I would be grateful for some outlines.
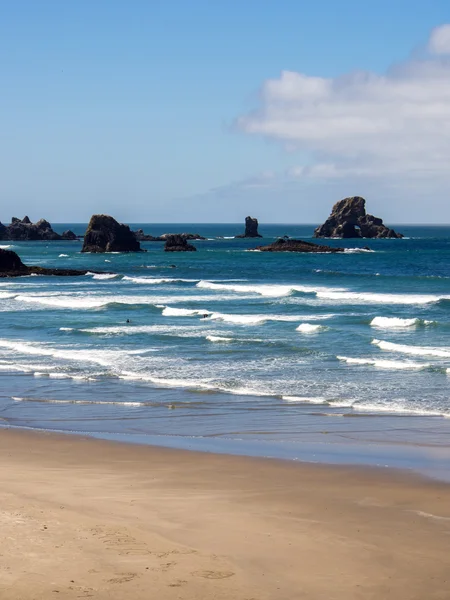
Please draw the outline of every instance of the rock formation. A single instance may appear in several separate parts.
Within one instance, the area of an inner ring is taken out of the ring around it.
[[[169,236],[178,235],[182,236],[187,240],[205,240],[206,238],[197,233],[179,233],[181,234],[167,233],[163,234],[160,236],[153,236],[149,234],[145,234],[143,230],[140,229],[134,232],[137,240],[140,241],[148,241],[165,242]]]
[[[301,240],[286,238],[280,238],[270,245],[257,247],[256,249],[265,252],[301,252],[314,253],[312,252],[321,253],[334,253],[343,252],[344,248],[338,248],[311,243]]]
[[[179,234],[175,234],[171,235],[167,235],[166,240],[165,246],[164,250],[167,252],[194,251],[198,250],[194,246],[188,243],[186,238]]]
[[[7,226],[0,222],[0,240],[5,241],[37,241],[72,240],[77,239],[77,236],[69,230],[60,235],[53,230],[49,222],[44,219],[39,220],[37,223],[32,223],[27,215],[21,220],[15,217],[12,217],[11,224]]]
[[[84,238],[82,252],[100,253],[105,252],[137,252],[142,251],[134,233],[130,230],[129,226],[117,222],[113,217],[106,215],[93,215],[90,220]]]
[[[258,220],[249,216],[245,220],[245,233],[234,237],[238,238],[262,238],[258,231]]]
[[[343,199],[335,204],[329,217],[324,224],[315,229],[314,237],[319,238],[325,237],[348,238],[403,238],[402,234],[398,233],[384,225],[382,219],[378,218],[366,213],[365,206],[365,199],[358,196]]]
[[[16,277],[30,275],[46,275],[69,276],[79,276],[86,275],[87,270],[59,269],[46,268],[35,266],[28,266],[22,263],[21,259],[15,252],[8,250],[0,249],[0,278],[11,277]]]

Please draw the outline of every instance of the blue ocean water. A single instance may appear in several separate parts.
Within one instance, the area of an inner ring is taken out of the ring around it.
[[[87,433],[99,436],[143,441],[159,439],[166,444],[300,458],[302,443],[375,445],[385,443],[440,448],[448,445],[450,401],[450,227],[396,226],[406,237],[401,240],[330,240],[326,243],[348,249],[342,254],[261,253],[251,250],[282,235],[311,239],[313,225],[260,225],[264,240],[231,239],[243,230],[241,225],[206,224],[131,224],[154,235],[174,231],[202,233],[208,240],[195,242],[197,253],[165,253],[161,242],[142,243],[146,254],[81,254],[81,242],[45,242],[1,243],[17,252],[25,263],[113,273],[76,278],[30,277],[0,281],[0,418],[3,425]],[[86,224],[53,225],[58,232],[68,228],[82,234]]]

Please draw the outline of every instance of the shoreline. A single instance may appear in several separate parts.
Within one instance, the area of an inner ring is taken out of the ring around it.
[[[330,598],[334,600],[385,599],[407,600],[442,599],[448,591],[448,535],[450,531],[450,485],[394,470],[321,465],[203,453],[101,441],[75,436],[2,429],[0,433],[1,505],[0,520],[3,532],[1,594],[4,600],[84,597],[145,600],[150,594],[161,599],[237,599]]]

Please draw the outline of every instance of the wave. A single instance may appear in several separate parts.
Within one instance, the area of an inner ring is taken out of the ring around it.
[[[405,345],[374,339],[371,343],[384,350],[419,356],[430,356],[442,358],[450,358],[450,349],[445,348],[427,347]]]
[[[324,326],[320,325],[315,325],[308,323],[301,323],[296,329],[296,331],[298,331],[302,333],[317,333],[322,330],[326,329]]]
[[[207,335],[205,339],[211,342],[232,342],[236,340],[233,338],[219,336],[213,335]]]
[[[344,251],[345,254],[364,253],[373,253],[376,251],[366,248],[345,248]]]
[[[88,297],[70,296],[33,296],[17,295],[16,300],[27,303],[38,304],[58,308],[81,309],[92,309],[101,308],[114,301],[113,298],[107,300],[103,299],[97,299]]]
[[[205,315],[209,315],[212,313],[205,309],[186,309],[182,308],[164,307],[162,313],[163,316],[184,316]]]
[[[376,404],[370,403],[362,404],[356,403],[351,406],[356,411],[381,413],[405,415],[424,416],[450,417],[450,413],[447,411],[409,407],[408,407],[403,404]]]
[[[62,253],[58,256],[61,258],[62,257],[67,257],[70,255]]]
[[[197,279],[171,278],[164,278],[136,277],[124,276],[122,281],[129,281],[133,283],[140,284],[158,285],[161,284],[182,283],[186,282],[187,283],[194,283],[200,281]]]
[[[436,303],[442,300],[449,300],[450,296],[409,294],[393,294],[365,292],[350,292],[332,291],[317,291],[317,297],[325,300],[344,301],[347,303],[354,303],[396,304],[415,305],[432,303]]]
[[[373,319],[370,324],[372,327],[385,328],[389,329],[392,328],[396,329],[399,328],[407,328],[417,326],[423,323],[428,324],[432,321],[422,321],[417,318],[409,318],[385,317],[380,316]]]
[[[295,292],[306,293],[317,293],[317,292],[329,290],[327,287],[322,287],[302,285],[261,284],[245,285],[241,284],[215,283],[211,281],[201,280],[197,283],[197,287],[205,289],[226,291],[227,290],[239,293],[255,293],[267,297],[281,297],[288,296]],[[335,288],[337,292],[341,289]]]
[[[310,397],[288,396],[282,396],[282,400],[293,403],[301,403],[321,405],[325,404],[329,404],[330,402],[329,400],[323,397]]]
[[[429,368],[431,365],[428,363],[406,362],[368,358],[356,358],[341,356],[337,356],[338,360],[351,364],[360,365],[368,365],[383,369],[402,370],[420,370]]]
[[[87,271],[86,276],[92,276],[92,279],[101,280],[106,280],[115,279],[119,277],[119,274],[109,273],[96,273],[88,272]]]
[[[55,404],[66,404],[89,405],[110,405],[126,407],[131,407],[152,406],[156,403],[133,401],[107,401],[85,400],[57,399],[47,399],[23,397],[12,397],[12,400],[16,402],[44,403]]]
[[[5,299],[12,299],[16,297],[17,295],[17,294],[6,292],[0,292],[0,299],[4,300]]]

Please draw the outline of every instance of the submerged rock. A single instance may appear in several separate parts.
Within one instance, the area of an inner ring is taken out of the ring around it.
[[[39,241],[72,240],[78,237],[72,232],[68,231],[61,235],[55,232],[48,221],[43,218],[36,223],[32,223],[27,215],[22,220],[12,216],[11,225],[0,224],[0,240],[5,241]]]
[[[262,238],[258,231],[258,220],[249,216],[245,220],[245,233],[234,237],[238,238]]]
[[[89,270],[58,269],[46,268],[35,266],[28,266],[23,263],[18,255],[14,251],[8,250],[0,249],[0,278],[11,277],[16,277],[30,275],[45,275],[68,276],[79,276],[86,275]]]
[[[301,240],[286,238],[280,238],[270,245],[257,247],[256,250],[267,252],[304,252],[312,253],[310,252],[323,253],[333,253],[344,252],[344,248],[338,248],[311,243]]]
[[[112,217],[108,215],[93,215],[90,220],[84,238],[82,252],[100,253],[107,252],[138,252],[142,251],[134,233],[130,230],[129,226],[119,223]]]
[[[179,234],[171,234],[166,236],[166,241],[164,250],[167,252],[177,252],[196,251],[197,249],[192,245],[188,243],[186,238]]]
[[[366,213],[365,204],[365,199],[358,196],[343,199],[335,204],[329,217],[324,224],[315,229],[314,237],[319,238],[325,237],[348,238],[403,238],[402,234],[398,233],[384,225],[382,219],[378,218]]]

